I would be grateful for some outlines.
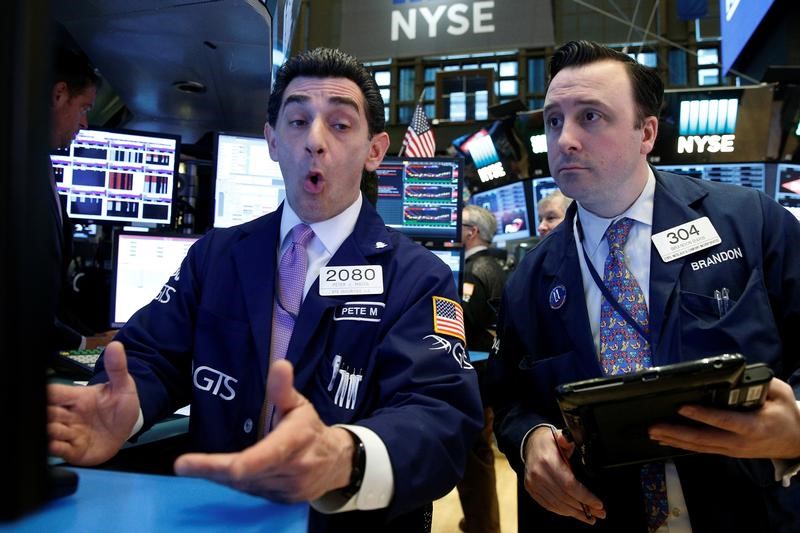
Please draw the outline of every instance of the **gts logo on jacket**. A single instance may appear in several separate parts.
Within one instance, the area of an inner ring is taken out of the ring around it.
[[[208,391],[224,400],[231,401],[235,396],[235,392],[231,385],[238,382],[238,380],[219,371],[207,366],[201,366],[193,371],[193,383],[199,390]],[[220,390],[224,385],[224,390]]]

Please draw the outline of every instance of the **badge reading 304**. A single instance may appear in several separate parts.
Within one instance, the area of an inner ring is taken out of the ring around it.
[[[356,266],[324,267],[320,270],[319,285],[319,292],[321,296],[366,295],[383,293],[383,284],[382,267],[378,265],[358,265]]]

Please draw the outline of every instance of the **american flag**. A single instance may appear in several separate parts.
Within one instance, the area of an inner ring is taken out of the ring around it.
[[[410,124],[403,139],[403,145],[405,148],[405,155],[408,157],[433,157],[435,152],[435,139],[427,117],[422,106],[418,104],[415,110]]]
[[[465,340],[465,335],[463,311],[460,304],[452,300],[437,296],[433,296],[434,312],[434,332],[450,335]]]

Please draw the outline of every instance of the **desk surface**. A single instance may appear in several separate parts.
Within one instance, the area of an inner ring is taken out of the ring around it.
[[[7,524],[11,531],[38,533],[43,531],[78,532],[111,530],[128,531],[240,531],[266,531],[286,533],[306,533],[308,508],[306,504],[284,505],[274,503],[201,479],[161,476],[74,468],[80,477],[77,493],[52,501],[36,512],[15,523]]]

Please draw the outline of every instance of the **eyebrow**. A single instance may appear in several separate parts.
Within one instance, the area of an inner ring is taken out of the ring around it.
[[[355,100],[349,97],[341,96],[332,96],[328,98],[328,103],[337,106],[343,106],[350,107],[357,112],[360,112],[360,108]],[[301,94],[292,94],[287,97],[284,103],[284,107],[294,103],[299,104],[303,104],[311,100],[309,96]]]

